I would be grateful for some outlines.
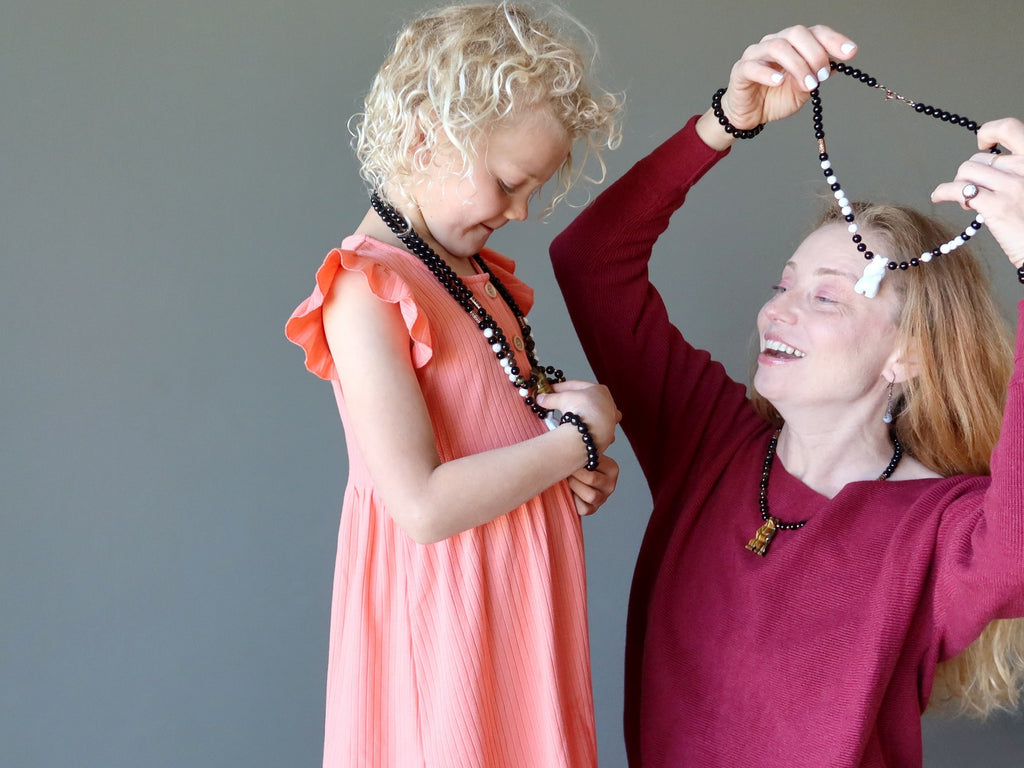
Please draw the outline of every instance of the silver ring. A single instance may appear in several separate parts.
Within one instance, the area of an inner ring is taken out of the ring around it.
[[[979,189],[974,183],[967,183],[962,189],[962,195],[965,201],[965,203],[977,197],[979,193]]]

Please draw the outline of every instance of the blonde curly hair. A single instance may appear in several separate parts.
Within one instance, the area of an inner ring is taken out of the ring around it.
[[[501,2],[493,4],[451,6],[428,12],[400,32],[393,52],[382,65],[365,99],[363,112],[353,116],[353,146],[361,165],[360,174],[371,191],[383,192],[386,184],[404,191],[405,184],[428,171],[433,150],[443,140],[453,145],[462,159],[461,167],[449,169],[465,177],[472,175],[479,141],[497,122],[539,105],[548,108],[574,144],[581,142],[583,146],[578,162],[571,151],[557,174],[557,184],[548,211],[561,201],[580,178],[600,182],[606,174],[601,150],[619,146],[621,97],[607,92],[591,94],[583,50],[597,50],[590,32],[566,13],[554,8],[543,16],[521,5]],[[590,177],[583,172],[590,158],[597,161],[598,172]],[[577,44],[567,30],[573,30],[582,40]],[[567,31],[555,31],[556,21]]]

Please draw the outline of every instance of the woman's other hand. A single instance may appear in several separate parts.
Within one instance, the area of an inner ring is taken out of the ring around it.
[[[978,130],[978,146],[982,150],[960,165],[953,181],[940,184],[933,192],[931,198],[934,202],[955,202],[982,215],[986,226],[1014,266],[1019,269],[1024,265],[1024,122],[1015,118],[1004,118],[984,123]],[[987,150],[997,144],[1005,148],[1001,154],[993,154]],[[968,185],[974,185],[975,189],[967,191]]]

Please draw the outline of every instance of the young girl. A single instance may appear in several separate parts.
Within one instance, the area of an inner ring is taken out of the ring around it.
[[[603,452],[613,439],[619,413],[604,386],[563,380],[560,370],[538,363],[526,313],[533,292],[514,275],[514,263],[485,247],[491,233],[511,220],[525,220],[529,202],[552,176],[559,175],[555,202],[564,197],[589,155],[617,144],[616,97],[592,94],[584,78],[585,58],[575,43],[524,9],[503,4],[443,8],[406,28],[375,80],[356,131],[357,150],[373,207],[341,248],[330,252],[316,275],[316,288],[288,320],[287,337],[305,349],[308,369],[333,384],[347,440],[349,472],[340,529],[332,611],[324,766],[588,766],[596,764],[580,515],[592,512],[614,488],[617,467]],[[586,148],[581,159],[571,152],[577,140]]]

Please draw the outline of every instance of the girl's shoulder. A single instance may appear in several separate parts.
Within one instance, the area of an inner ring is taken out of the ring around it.
[[[426,363],[432,355],[428,320],[418,306],[411,282],[425,277],[417,272],[418,262],[411,254],[366,235],[351,235],[343,240],[340,246],[328,252],[316,273],[312,292],[293,312],[286,324],[285,332],[288,339],[305,350],[307,369],[322,379],[334,380],[338,376],[327,341],[322,310],[336,281],[344,275],[361,275],[371,293],[383,302],[399,305],[412,342],[413,361],[418,367]],[[431,280],[433,275],[419,268]]]

